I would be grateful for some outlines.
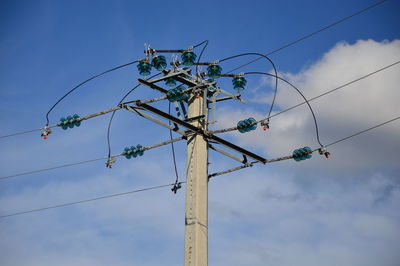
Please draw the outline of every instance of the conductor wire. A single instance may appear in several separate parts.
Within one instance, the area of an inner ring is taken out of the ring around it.
[[[256,55],[260,57],[260,58],[264,58],[268,60],[271,64],[274,70],[275,76],[275,90],[272,102],[268,113],[268,118],[271,114],[275,101],[277,93],[278,85],[278,76],[277,71],[275,65],[271,59],[267,56],[259,53],[245,53],[237,55],[228,57],[221,60],[218,60],[221,62],[235,58],[243,56],[252,55]],[[232,72],[231,70],[230,72]]]
[[[313,110],[308,100],[307,99],[299,89],[291,83],[285,79],[281,77],[277,76],[274,77],[278,78],[280,80],[281,80],[288,84],[298,92],[302,97],[304,99],[310,110],[314,121],[315,126],[316,136],[317,141],[320,145],[321,147],[325,146],[321,143],[319,136],[319,132],[317,120]],[[268,73],[260,72],[246,72],[245,75],[252,74],[258,74],[270,76],[275,76],[273,75]]]
[[[74,87],[58,100],[49,110],[46,115],[46,125],[47,127],[49,123],[49,119],[48,117],[52,110],[65,98],[71,93],[77,89],[81,86],[92,80],[105,74],[122,68],[133,64],[138,62],[138,60],[136,60],[110,69],[95,75],[82,82],[76,86]]]

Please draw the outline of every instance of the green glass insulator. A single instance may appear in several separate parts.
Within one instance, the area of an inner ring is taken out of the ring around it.
[[[194,52],[190,51],[185,51],[187,52],[182,53],[181,57],[182,61],[182,64],[188,66],[192,66],[195,62],[196,58],[196,54]]]
[[[169,87],[172,87],[176,86],[176,82],[175,79],[171,78],[169,78],[165,80],[165,85]]]
[[[142,61],[138,63],[137,67],[140,75],[145,76],[146,76],[150,75],[152,66],[151,64],[145,61]]]
[[[245,133],[244,127],[245,125],[244,126],[244,121],[242,120],[238,122],[237,125],[238,131],[241,133]]]
[[[294,151],[292,155],[294,160],[296,161],[300,161],[301,160],[299,156],[299,150],[297,149],[295,150]]]
[[[308,152],[307,156],[306,154],[306,159],[310,159],[312,156],[311,150],[312,151],[310,147],[306,147],[304,148],[306,152]]]
[[[218,65],[211,65],[207,67],[207,72],[209,77],[213,78],[217,78],[220,77],[222,70],[222,68]]]
[[[247,82],[247,80],[243,77],[234,77],[232,80],[233,87],[237,92],[238,90],[238,93],[243,90],[244,90],[245,86]]]
[[[158,56],[153,57],[152,62],[152,66],[158,70],[158,71],[162,71],[162,70],[166,69],[167,65],[166,59],[165,56],[161,55],[156,55]]]
[[[250,119],[249,117],[249,122],[253,125],[250,126],[250,130],[255,130],[257,128],[257,124],[255,119],[251,117]]]
[[[143,156],[144,152],[142,149],[143,148],[142,145],[139,144],[135,147],[137,147],[138,152],[137,152],[139,156]]]

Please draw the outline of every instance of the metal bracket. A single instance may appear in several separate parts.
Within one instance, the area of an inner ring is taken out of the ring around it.
[[[139,106],[150,112],[157,115],[162,117],[170,121],[186,128],[194,133],[202,135],[204,138],[216,141],[216,142],[241,154],[245,155],[258,161],[264,163],[268,162],[266,159],[249,151],[234,144],[216,136],[211,134],[206,134],[202,129],[198,128],[191,124],[177,118],[162,111],[147,104],[139,103],[134,103],[141,105]]]

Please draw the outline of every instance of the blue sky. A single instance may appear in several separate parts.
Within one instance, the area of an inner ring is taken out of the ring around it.
[[[45,124],[45,114],[55,101],[72,87],[90,76],[115,66],[142,58],[144,42],[157,49],[182,49],[205,40],[210,40],[203,59],[210,61],[245,52],[266,53],[367,6],[375,1],[251,1],[206,1],[0,1],[0,87],[1,135],[41,127]],[[331,147],[332,158],[328,160],[315,154],[312,159],[301,163],[290,161],[255,167],[216,178],[210,182],[209,205],[209,265],[399,265],[400,259],[397,249],[400,243],[400,170],[398,157],[400,125],[396,122]],[[183,265],[184,207],[184,189],[175,195],[167,188],[122,197],[13,217],[0,220],[0,265]],[[271,56],[280,74],[300,88],[308,98],[400,60],[400,34],[399,1],[389,0],[383,4]],[[107,169],[102,161],[0,181],[0,215],[61,203],[173,182],[174,178],[170,147],[162,147],[134,160],[119,159],[112,169]],[[312,103],[318,118],[322,142],[328,143],[399,115],[399,65]],[[57,128],[45,142],[37,132],[0,140],[0,176],[107,156],[106,133],[108,115],[82,122],[81,128],[64,131]],[[305,106],[271,119],[271,129],[267,134],[260,129],[247,134],[229,133],[222,136],[268,158],[291,154],[294,149],[305,146],[317,147],[311,116]],[[75,113],[86,115],[114,106],[139,78],[135,65],[92,81],[67,98],[50,114],[51,125],[61,117]],[[125,146],[154,144],[169,139],[168,131],[125,111],[119,111],[114,120],[111,137],[113,154],[120,153]],[[251,102],[245,105],[234,102],[221,104],[218,109],[218,128],[228,127],[249,116],[262,118],[271,100],[272,80],[255,76],[250,78],[243,96]],[[288,86],[280,84],[276,109],[284,109],[302,101]],[[210,173],[237,165],[228,158],[210,153]],[[185,143],[176,144],[178,167],[181,179],[185,174]],[[129,99],[143,99],[160,95],[141,86]],[[272,71],[270,65],[261,60],[239,71]],[[253,58],[241,58],[222,65],[225,71]],[[220,83],[230,91],[230,79]]]

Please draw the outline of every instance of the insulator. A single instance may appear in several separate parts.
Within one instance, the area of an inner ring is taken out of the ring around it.
[[[309,159],[312,157],[312,152],[311,148],[307,147],[303,147],[305,148],[302,148],[294,150],[293,155],[292,153],[293,158],[295,161],[299,161]]]
[[[123,152],[122,155],[124,155],[127,159],[136,158],[138,155],[141,156],[144,154],[143,148],[139,143],[138,145],[129,147],[126,147]]]
[[[196,58],[196,54],[194,52],[190,51],[185,51],[187,52],[182,53],[181,57],[182,61],[182,64],[188,66],[192,66],[195,62]]]
[[[256,129],[257,128],[257,124],[255,119],[251,117],[247,119],[239,121],[237,124],[237,128],[240,133],[245,133]]]
[[[143,156],[144,152],[142,148],[144,148],[139,144],[135,147],[137,148],[137,152],[139,156]]]
[[[234,77],[232,80],[233,87],[239,94],[240,92],[240,91],[244,90],[245,86],[247,82],[247,81],[244,77],[238,76],[240,77]]]
[[[130,149],[131,157],[132,155],[135,159],[137,156],[137,150],[135,146],[131,146]]]
[[[75,114],[73,116],[69,116],[60,118],[60,121],[59,126],[60,126],[65,130],[69,128],[73,128],[75,126],[79,127],[81,123],[81,121],[79,121],[79,115]]]
[[[158,56],[153,57],[152,62],[152,66],[159,71],[160,71],[164,70],[167,66],[167,64],[165,56],[161,55],[156,55]]]
[[[184,93],[185,87],[182,85],[181,85],[177,87],[168,91],[166,96],[170,102],[186,100],[188,98],[188,94],[186,93]]]
[[[215,64],[208,66],[207,69],[208,76],[212,78],[216,78],[220,77],[222,70],[222,68],[218,65]]]
[[[142,61],[138,63],[137,67],[140,75],[145,76],[146,76],[150,75],[152,66],[149,62],[145,61]]]
[[[79,121],[79,115],[75,114],[73,116],[73,122],[74,126],[79,127],[81,125],[81,121]]]
[[[169,78],[165,80],[165,85],[169,87],[173,87],[176,86],[176,80],[173,78]]]

